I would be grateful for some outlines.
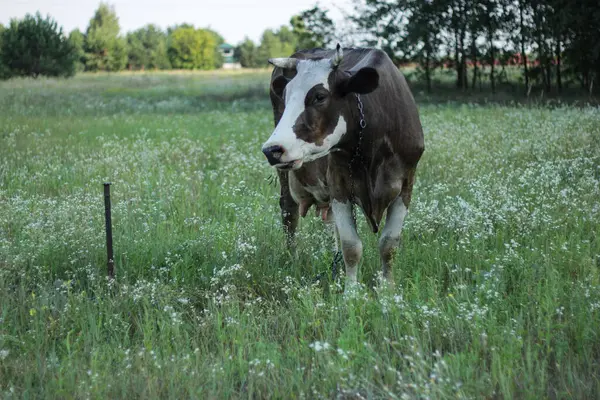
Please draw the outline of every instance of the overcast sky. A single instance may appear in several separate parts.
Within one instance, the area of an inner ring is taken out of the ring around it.
[[[209,27],[217,31],[231,44],[237,44],[246,36],[257,42],[265,28],[273,28],[289,23],[291,16],[315,5],[317,0],[165,0],[111,0],[110,4],[114,5],[123,32],[131,31],[149,23],[154,23],[163,28],[180,23],[190,23],[198,27]],[[22,18],[25,14],[40,11],[43,15],[50,14],[67,33],[76,27],[84,32],[100,0],[0,0],[0,23],[6,25],[11,18]],[[322,7],[330,10],[329,15],[335,22],[342,19],[342,10],[351,10],[351,0],[322,0],[318,2]]]

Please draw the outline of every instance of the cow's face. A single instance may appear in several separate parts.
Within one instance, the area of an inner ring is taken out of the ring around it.
[[[330,59],[314,60],[299,60],[291,58],[270,60],[271,63],[282,68],[295,69],[296,75],[290,80],[281,75],[272,82],[272,90],[283,99],[285,107],[282,117],[271,136],[264,145],[262,149],[270,164],[282,169],[296,169],[301,167],[303,163],[314,160],[328,154],[332,147],[336,145],[346,132],[348,121],[344,118],[345,96],[350,93],[369,93],[377,87],[379,78],[375,68],[363,68],[354,73],[338,70],[337,65],[341,57],[341,50],[337,49],[339,58],[335,60]]]

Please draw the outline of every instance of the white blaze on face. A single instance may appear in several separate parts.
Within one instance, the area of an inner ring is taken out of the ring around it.
[[[285,151],[280,159],[281,163],[288,163],[294,161],[311,161],[327,154],[332,146],[338,143],[342,135],[346,133],[346,122],[341,115],[333,132],[325,138],[321,146],[297,138],[293,130],[293,126],[298,118],[305,110],[304,104],[306,96],[310,89],[319,84],[323,85],[325,89],[329,90],[328,78],[332,70],[331,59],[321,60],[301,60],[297,65],[297,74],[287,85],[285,91],[285,109],[281,119],[271,136],[263,146],[264,149],[273,146],[281,146]]]

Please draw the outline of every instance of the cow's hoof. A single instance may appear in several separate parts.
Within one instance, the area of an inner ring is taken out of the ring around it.
[[[376,292],[378,297],[382,297],[383,298],[393,296],[396,292],[396,287],[393,281],[394,280],[380,279],[377,283],[376,287],[374,288]]]
[[[351,299],[359,297],[360,294],[362,290],[361,289],[361,285],[355,280],[347,279],[346,282],[344,290],[344,298],[347,299]]]
[[[392,292],[395,288],[395,284],[394,280],[392,276],[387,276],[389,277],[381,277],[378,281],[378,287],[383,290],[392,290]]]

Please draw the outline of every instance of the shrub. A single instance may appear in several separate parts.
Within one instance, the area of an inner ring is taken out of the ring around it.
[[[58,77],[63,76],[67,77],[75,74],[76,49],[63,33],[62,28],[49,16],[43,18],[38,12],[36,15],[27,14],[23,20],[12,19],[10,24],[2,33],[0,43],[1,48],[0,53],[5,74],[4,78],[19,76],[37,77],[41,75]],[[2,75],[2,68],[0,68],[0,78]]]

